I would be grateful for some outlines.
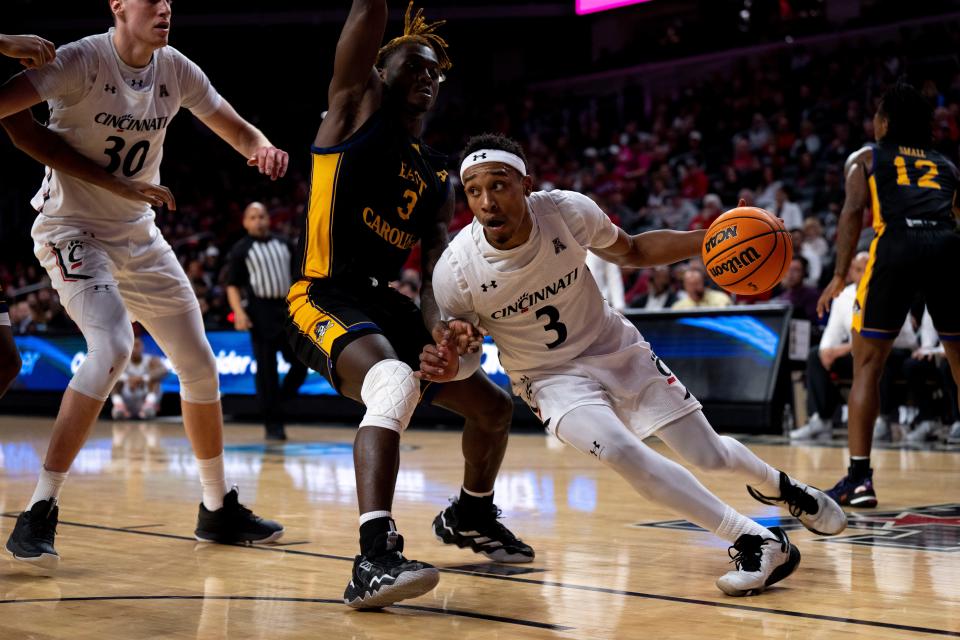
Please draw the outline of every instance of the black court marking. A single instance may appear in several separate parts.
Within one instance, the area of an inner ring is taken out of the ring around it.
[[[281,597],[241,596],[172,595],[158,595],[154,596],[144,595],[132,596],[99,596],[12,600],[0,600],[0,604],[24,604],[54,602],[88,602],[111,601],[150,600],[202,600],[251,601],[265,601],[344,605],[343,600],[316,598]],[[571,631],[573,627],[486,614],[461,610],[445,609],[420,605],[395,604],[388,608],[405,609],[461,617],[478,619],[555,631]]]
[[[960,637],[960,632],[947,630],[828,615],[703,600],[659,594],[655,594],[519,577],[495,575],[491,573],[478,573],[451,568],[438,568],[440,572],[535,585],[609,594],[670,602],[681,604],[689,604],[799,618],[841,623],[950,637]],[[62,521],[58,524],[100,530],[111,531],[195,542],[194,538],[172,534],[134,530],[128,530],[98,525]],[[266,546],[251,545],[246,547],[262,551],[282,552],[289,554],[353,562],[351,557]],[[17,514],[4,513],[3,517],[16,518]],[[241,547],[246,545],[231,545]]]
[[[455,570],[460,572],[504,576],[511,576],[528,574],[533,573],[541,573],[546,570],[542,568],[520,566],[516,564],[484,563],[474,563],[447,567],[444,569]]]
[[[132,526],[122,527],[119,529],[128,530],[133,530],[146,528],[150,528],[164,526],[164,523],[159,523],[157,524],[134,525]]]

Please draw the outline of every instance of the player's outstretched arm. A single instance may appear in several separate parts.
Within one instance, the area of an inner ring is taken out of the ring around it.
[[[641,268],[672,264],[699,255],[706,230],[686,231],[662,230],[651,231],[631,236],[620,228],[617,240],[611,245],[602,249],[590,249],[602,258],[619,266]]]
[[[204,124],[246,158],[248,166],[256,166],[261,174],[269,175],[272,181],[285,175],[288,164],[288,153],[275,147],[259,129],[240,116],[226,100],[222,99],[218,108],[211,113],[199,118]]]
[[[867,180],[868,171],[873,162],[873,152],[871,148],[865,147],[853,153],[848,159],[845,168],[845,199],[838,224],[836,247],[837,253],[834,276],[819,298],[817,305],[817,314],[822,318],[829,310],[833,299],[837,297],[846,285],[845,280],[855,253],[857,243],[861,229],[863,212],[868,203],[869,191]]]
[[[53,60],[57,54],[53,43],[35,35],[8,35],[0,34],[0,54],[7,57],[19,59],[22,65],[29,69],[37,68]]]
[[[0,123],[16,147],[42,164],[100,187],[127,199],[140,202],[145,202],[153,206],[165,205],[172,210],[176,209],[175,199],[170,191],[165,187],[114,175],[76,151],[58,135],[36,122],[29,111],[24,110],[2,119]]]
[[[385,31],[388,13],[386,0],[354,0],[337,44],[333,75],[328,91],[328,112],[319,129],[315,141],[316,146],[324,147],[336,145],[344,140],[369,117],[378,105],[380,86],[379,77],[374,68]]]

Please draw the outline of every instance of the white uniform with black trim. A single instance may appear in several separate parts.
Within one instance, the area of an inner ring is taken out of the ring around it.
[[[115,50],[111,31],[61,46],[53,63],[24,73],[51,110],[49,128],[64,138],[78,152],[112,172],[135,180],[160,183],[159,169],[166,129],[182,105],[201,117],[218,109],[222,100],[200,68],[172,47],[158,49],[147,66],[138,70],[125,65]],[[149,205],[124,199],[101,188],[48,168],[41,187],[31,203],[39,213],[32,230],[36,254],[68,309],[70,301],[78,292],[102,285],[117,286],[133,319],[180,313],[198,304],[184,272],[154,223],[154,213]]]
[[[655,355],[634,325],[605,303],[585,264],[587,249],[608,247],[617,239],[618,229],[592,200],[576,192],[563,191],[533,193],[526,201],[534,222],[530,238],[521,246],[504,252],[493,248],[485,239],[482,227],[476,220],[456,236],[438,261],[433,278],[434,293],[444,317],[468,319],[488,332],[499,348],[501,363],[510,376],[516,394],[522,396],[551,432],[563,416],[575,407],[593,404],[607,405],[642,439],[657,429],[701,407],[699,403]]]

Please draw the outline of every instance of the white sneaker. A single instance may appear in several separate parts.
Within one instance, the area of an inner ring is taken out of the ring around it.
[[[873,441],[883,441],[888,442],[892,440],[892,435],[891,426],[888,420],[882,416],[878,416],[874,423],[873,432]]]
[[[790,478],[786,473],[780,471],[779,485],[781,494],[777,497],[765,496],[752,487],[747,486],[748,493],[755,499],[764,504],[773,505],[783,504],[807,529],[818,535],[835,535],[843,531],[847,525],[847,516],[839,505],[822,491]]]
[[[923,443],[930,439],[935,438],[936,433],[940,426],[939,421],[929,420],[925,420],[920,422],[911,430],[905,434],[905,441],[912,443]]]
[[[818,414],[814,413],[805,425],[796,429],[790,431],[790,440],[808,440],[829,438],[832,434],[832,421],[825,421],[820,418]]]
[[[952,424],[949,430],[947,437],[947,442],[951,444],[960,444],[960,419]]]
[[[716,583],[718,588],[726,594],[732,596],[745,596],[759,594],[769,586],[789,576],[800,563],[801,556],[797,547],[791,544],[785,532],[778,527],[773,527],[768,530],[770,537],[746,534],[739,537],[728,551],[736,550],[736,554],[731,556],[737,568],[720,577]]]

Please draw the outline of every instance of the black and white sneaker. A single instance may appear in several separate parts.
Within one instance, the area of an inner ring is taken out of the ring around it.
[[[274,542],[284,534],[284,527],[275,521],[262,519],[238,502],[238,489],[235,485],[224,497],[223,508],[211,512],[200,502],[195,538],[200,541],[224,544],[250,544]]]
[[[781,471],[779,479],[780,495],[775,498],[761,494],[754,488],[747,486],[748,493],[759,502],[770,505],[784,504],[792,515],[797,518],[809,530],[818,535],[835,535],[843,531],[847,525],[847,516],[836,502],[820,490],[797,482]]]
[[[378,537],[370,555],[357,555],[354,561],[351,580],[347,586],[343,597],[344,603],[355,609],[373,609],[385,607],[400,601],[422,595],[430,591],[439,583],[439,571],[434,567],[426,563],[406,559],[403,555],[403,537],[395,531],[390,531]]]
[[[460,548],[470,547],[474,552],[482,554],[495,561],[505,563],[520,563],[531,562],[535,556],[534,550],[517,537],[498,520],[502,512],[494,504],[490,512],[481,523],[469,523],[470,527],[461,524],[457,512],[457,499],[453,498],[449,506],[434,518],[432,529],[437,539],[446,544],[456,545]]]
[[[7,551],[17,560],[45,570],[54,570],[59,566],[60,557],[54,548],[54,543],[59,510],[54,497],[47,500],[36,502],[29,511],[22,512],[18,517],[14,528],[6,544]]]
[[[716,583],[719,589],[730,596],[744,596],[757,595],[773,584],[782,580],[792,574],[800,562],[801,556],[797,547],[791,544],[785,532],[778,527],[773,527],[768,530],[774,537],[765,537],[747,534],[741,535],[727,551],[737,568],[727,573],[719,578]]]

